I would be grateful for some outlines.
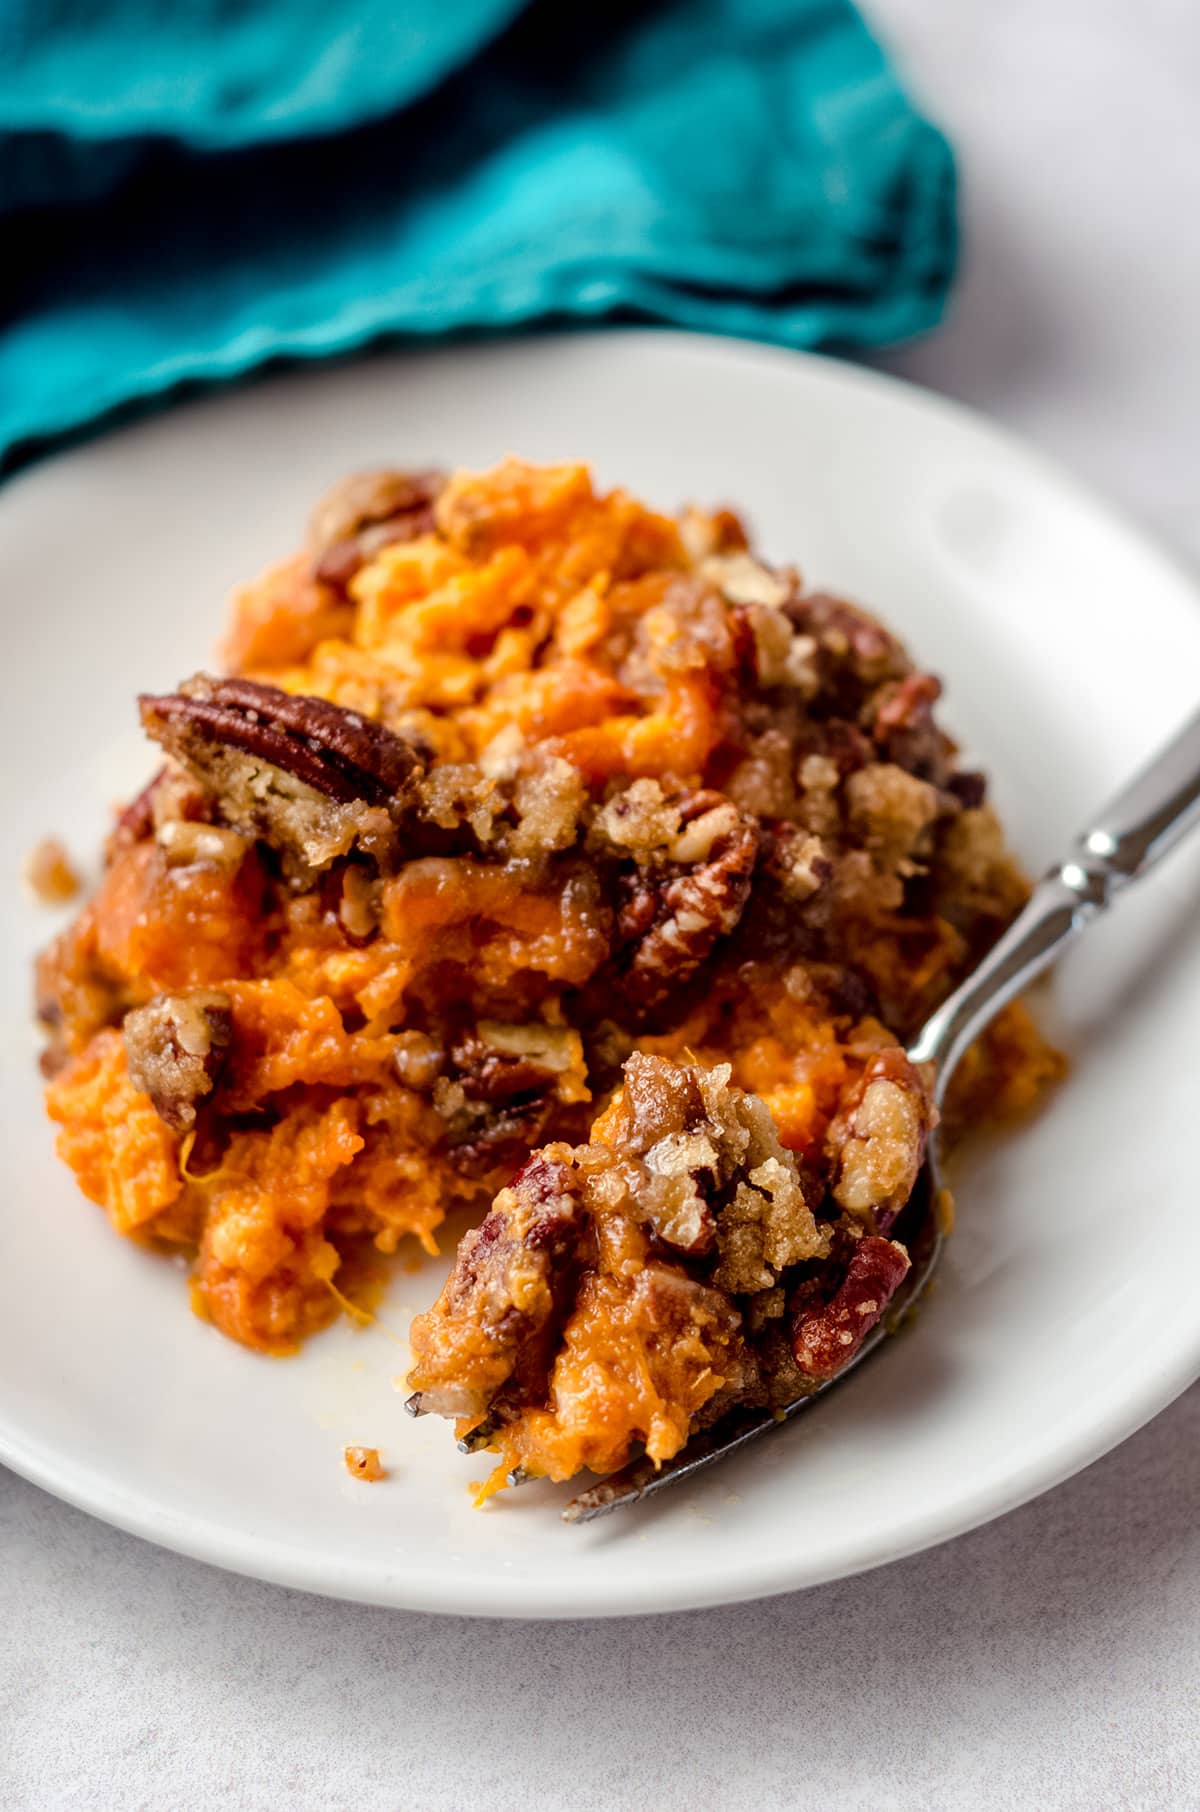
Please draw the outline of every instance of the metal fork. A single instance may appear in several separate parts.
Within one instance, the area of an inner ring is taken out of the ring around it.
[[[1112,901],[1125,885],[1143,875],[1200,820],[1200,711],[1141,773],[1092,819],[1092,827],[1072,841],[1063,860],[1038,882],[1026,907],[980,965],[928,1020],[907,1054],[914,1063],[935,1065],[934,1103],[940,1110],[957,1063],[997,1012],[1035,979]],[[907,1242],[913,1264],[887,1316],[866,1339],[855,1358],[836,1376],[783,1408],[733,1412],[712,1428],[693,1437],[676,1457],[658,1466],[642,1458],[575,1497],[561,1513],[567,1522],[583,1522],[657,1494],[684,1481],[791,1419],[836,1385],[900,1324],[926,1289],[942,1252],[942,1163],[939,1135],[934,1131],[916,1188],[892,1235]]]

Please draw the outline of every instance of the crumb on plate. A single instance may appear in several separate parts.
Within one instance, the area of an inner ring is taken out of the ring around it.
[[[77,895],[82,883],[61,840],[49,836],[40,840],[27,855],[24,865],[24,876],[27,884],[40,904],[52,906],[67,903]]]
[[[366,1482],[378,1482],[388,1475],[381,1461],[378,1448],[360,1445],[347,1445],[344,1450],[344,1464],[351,1477]]]

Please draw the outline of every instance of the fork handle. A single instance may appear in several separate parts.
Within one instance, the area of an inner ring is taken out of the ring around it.
[[[934,1098],[940,1103],[951,1075],[963,1053],[1003,1006],[1023,990],[1111,901],[1120,888],[1143,874],[1200,822],[1200,715],[1198,711],[1146,768],[1093,817],[1091,827],[1072,840],[1064,859],[1038,882],[1027,905],[987,957],[928,1020],[908,1054],[914,1062],[933,1062],[938,1067]]]

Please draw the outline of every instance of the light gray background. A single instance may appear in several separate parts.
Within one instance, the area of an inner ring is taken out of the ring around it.
[[[984,1530],[885,1570],[793,1597],[717,1612],[603,1624],[521,1626],[432,1619],[334,1604],[226,1576],[108,1529],[0,1471],[0,1807],[12,1812],[183,1812],[219,1806],[234,1812],[425,1812],[756,1807],[765,1812],[1184,1812],[1200,1803],[1200,1387],[1115,1453],[1061,1489]],[[1200,399],[1200,12],[1193,0],[874,0],[871,11],[962,153],[969,258],[953,321],[929,343],[889,363],[981,407],[1068,461],[1188,554],[1200,556],[1195,417]]]

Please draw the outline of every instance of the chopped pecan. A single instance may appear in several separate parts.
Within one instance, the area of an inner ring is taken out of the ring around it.
[[[377,875],[356,861],[346,863],[341,873],[334,870],[335,902],[334,909],[343,933],[349,943],[356,946],[366,945],[377,934],[379,927],[382,887]]]
[[[531,1157],[497,1198],[487,1218],[461,1240],[454,1267],[434,1309],[416,1319],[410,1335],[417,1362],[409,1378],[415,1393],[409,1404],[415,1412],[475,1419],[485,1415],[502,1389],[507,1402],[535,1401],[545,1392],[549,1358],[572,1294],[586,1218],[577,1174],[569,1161],[553,1155],[554,1147]]]
[[[931,674],[914,671],[906,675],[903,680],[888,685],[882,689],[880,701],[874,715],[873,733],[877,741],[885,742],[890,732],[919,730],[929,722],[933,706],[943,692],[940,680]]]
[[[228,1056],[232,1032],[230,996],[218,990],[194,990],[177,994],[162,994],[124,1016],[124,1036],[128,1073],[135,1087],[147,1093],[161,1119],[176,1132],[186,1132],[196,1124],[197,1103],[212,1091]]]
[[[853,1359],[867,1334],[880,1322],[890,1301],[910,1268],[909,1256],[902,1244],[868,1235],[857,1243],[842,1281],[832,1297],[820,1307],[802,1306],[793,1321],[791,1343],[794,1361],[804,1375],[819,1380],[830,1380]]]
[[[795,987],[802,988],[805,994],[819,1002],[822,1010],[833,1016],[845,1016],[857,1022],[869,1016],[879,1017],[878,1002],[866,978],[858,971],[842,964],[809,962],[799,971],[792,972],[788,978],[789,992]]]
[[[711,556],[746,551],[749,546],[749,539],[745,526],[735,511],[725,506],[709,512],[689,505],[679,516],[679,528],[685,551],[692,562],[697,563]]]
[[[161,768],[132,800],[120,810],[106,846],[106,859],[111,862],[121,850],[142,841],[151,834],[154,828],[154,794],[167,773],[165,768]]]
[[[106,847],[106,858],[111,863],[120,852],[154,834],[165,849],[175,833],[180,833],[180,847],[186,842],[182,828],[212,823],[212,801],[192,776],[172,762],[159,770],[136,797],[120,812]]]
[[[719,1250],[712,1282],[736,1295],[769,1287],[787,1266],[825,1254],[828,1244],[809,1207],[793,1155],[783,1150],[766,1104],[730,1083],[727,1064],[709,1070],[635,1052],[625,1064],[623,1092],[611,1111],[610,1127],[638,1216],[661,1244],[691,1257]],[[589,1147],[588,1158],[595,1190],[596,1147]]]
[[[521,1026],[485,1020],[453,1047],[452,1056],[462,1088],[468,1099],[494,1103],[512,1101],[524,1095],[537,1094],[553,1089],[558,1077],[570,1068],[578,1049],[578,1035],[566,1028],[554,1027],[537,1022]]]
[[[921,779],[943,788],[947,785],[953,745],[937,726],[932,710],[942,691],[941,681],[929,673],[911,672],[899,681],[886,684],[880,689],[871,732],[885,759]]]
[[[707,1426],[735,1405],[761,1396],[761,1381],[755,1356],[746,1345],[742,1333],[743,1316],[725,1293],[669,1264],[649,1262],[637,1276],[630,1294],[630,1308],[646,1327],[650,1347],[673,1349],[678,1356],[695,1355],[697,1345],[712,1352],[715,1341],[719,1341],[721,1388],[692,1419],[693,1429]]]
[[[161,768],[135,797],[119,813],[113,833],[113,840],[121,846],[139,842],[149,835],[153,828],[153,799],[155,791],[166,770]]]
[[[853,724],[839,717],[803,725],[798,773],[802,789],[826,791],[836,787],[840,781],[874,761],[876,753],[868,737]]]
[[[706,1115],[705,1102],[699,1083],[699,1072],[692,1066],[673,1062],[635,1050],[624,1065],[622,1090],[615,1124],[621,1150],[641,1159],[663,1141],[704,1123]]]
[[[159,826],[157,840],[169,868],[201,865],[227,874],[237,871],[251,846],[241,834],[226,827],[185,819],[170,819]]]
[[[403,1086],[418,1092],[431,1091],[443,1072],[446,1058],[444,1047],[428,1032],[412,1029],[396,1034],[393,1056],[397,1073]]]
[[[605,854],[609,848],[641,858],[649,858],[665,848],[679,832],[681,820],[681,803],[678,797],[668,797],[659,781],[648,777],[639,777],[613,796],[597,811],[591,827],[591,841]]]
[[[309,521],[308,541],[315,579],[343,593],[358,570],[385,546],[435,532],[434,506],[445,481],[443,473],[433,470],[410,472],[386,469],[352,474],[337,484],[316,504]]]
[[[983,773],[976,771],[961,771],[951,775],[947,782],[947,791],[956,799],[964,810],[977,810],[984,805],[987,795],[987,779]]]
[[[492,1051],[483,1048],[468,1059],[470,1066],[459,1080],[468,1099],[491,1103],[508,1102],[522,1097],[541,1093],[553,1082],[554,1072],[536,1061],[511,1054]],[[465,1054],[457,1047],[454,1054],[456,1062],[462,1063]]]
[[[701,577],[713,583],[732,605],[761,605],[777,609],[783,606],[797,592],[797,579],[793,571],[772,569],[745,551],[710,555],[701,561],[697,569]]]
[[[464,1175],[497,1180],[526,1158],[531,1147],[539,1143],[552,1119],[560,1121],[562,1107],[589,1098],[582,1085],[584,1073],[582,1043],[577,1032],[539,1022],[515,1025],[483,1019],[452,1042],[448,1069],[431,1080],[433,1103],[444,1122],[447,1159]]]
[[[493,1104],[477,1101],[466,1101],[466,1113],[456,1117],[449,1133],[446,1156],[457,1172],[465,1176],[495,1183],[516,1166],[543,1137],[554,1105],[551,1096],[545,1092],[536,1092]]]
[[[709,1123],[697,1070],[662,1058],[634,1052],[625,1064],[621,1096],[613,1112],[616,1157],[607,1146],[587,1148],[586,1159],[591,1188],[606,1200],[614,1182],[659,1246],[695,1257],[710,1252],[717,1241],[716,1221],[708,1199],[718,1183],[723,1159],[716,1143],[717,1129]]]
[[[358,842],[369,849],[372,838],[387,837],[391,813],[407,801],[410,786],[423,770],[423,752],[380,724],[318,698],[293,694],[243,679],[215,680],[199,674],[172,695],[139,698],[143,727],[213,796],[220,816],[243,833],[259,837],[281,849],[302,873],[319,869]]]
[[[715,1182],[718,1156],[703,1129],[666,1134],[645,1156],[644,1163],[654,1186],[640,1192],[645,1221],[659,1244],[690,1257],[708,1255],[717,1244],[717,1222],[707,1197]]]
[[[764,863],[765,872],[776,882],[784,899],[793,906],[808,900],[834,877],[834,865],[819,837],[792,823],[781,821],[772,826]]]
[[[818,650],[815,638],[798,632],[778,603],[757,602],[738,606],[733,613],[738,644],[739,670],[745,682],[769,689],[783,687],[793,689],[801,699],[814,697],[819,683],[814,661]]]
[[[797,629],[816,638],[827,655],[850,676],[863,685],[877,684],[888,678],[901,677],[907,672],[909,663],[900,643],[878,620],[860,607],[827,593],[807,593],[789,600],[783,607]]]
[[[893,1046],[880,1052],[869,1061],[850,1097],[828,1131],[827,1144],[833,1167],[832,1195],[839,1206],[857,1218],[868,1221],[878,1232],[886,1231],[909,1198],[922,1163],[933,1114],[921,1077],[903,1051]]]
[[[689,979],[709,956],[719,939],[734,930],[749,898],[759,845],[758,825],[721,794],[708,790],[695,794],[683,808],[681,830],[668,849],[673,861],[665,869],[641,868],[628,878],[617,922],[617,939],[633,952],[625,961],[624,986],[635,1007],[650,1008]]]

